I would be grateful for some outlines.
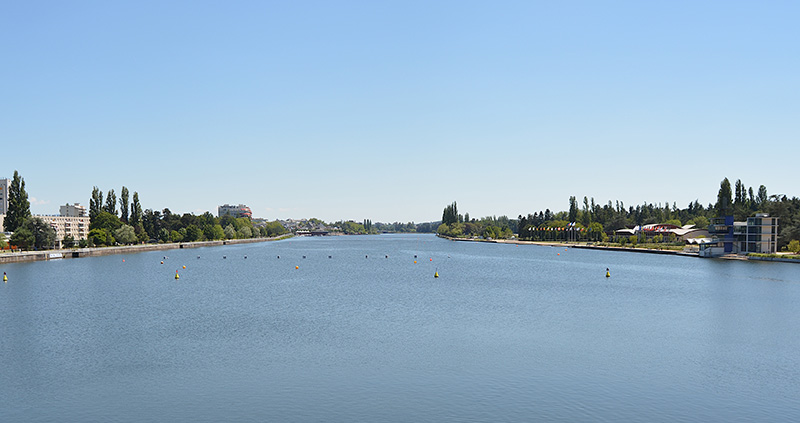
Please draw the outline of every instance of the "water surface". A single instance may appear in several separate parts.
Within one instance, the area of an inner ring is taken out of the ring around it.
[[[733,262],[696,258],[547,247],[450,242],[426,234],[299,238],[275,242],[19,264],[1,266],[11,279],[0,290],[0,421],[206,422],[229,421],[477,421],[800,421],[800,266],[784,263]],[[604,278],[608,266],[613,277]]]

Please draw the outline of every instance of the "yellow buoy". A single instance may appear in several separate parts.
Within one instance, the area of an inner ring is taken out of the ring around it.
[[[606,277],[609,278],[610,276],[610,271],[607,267]]]
[[[436,270],[434,276],[434,278],[438,278],[439,277],[438,270]]]
[[[4,271],[3,280],[5,282],[9,281],[8,280],[8,278],[5,272]]]
[[[177,270],[176,269],[175,279],[178,280],[180,278]]]

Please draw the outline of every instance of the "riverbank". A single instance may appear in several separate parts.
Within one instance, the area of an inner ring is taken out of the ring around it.
[[[585,249],[593,249],[610,251],[633,252],[637,253],[656,254],[675,255],[691,257],[699,257],[697,252],[678,250],[667,250],[626,247],[604,246],[591,244],[547,241],[526,241],[516,240],[494,239],[491,240],[481,239],[454,238],[445,236],[437,235],[442,238],[454,241],[483,242],[503,244],[533,245],[551,247],[559,247]]]
[[[150,251],[157,251],[177,249],[207,247],[274,241],[289,238],[293,235],[284,235],[278,237],[222,240],[156,244],[144,244],[124,246],[70,249],[4,253],[0,254],[0,264],[51,260],[56,259],[76,258],[100,256],[119,254],[131,254]]]
[[[611,251],[632,252],[636,253],[657,254],[675,255],[691,257],[699,257],[698,252],[681,250],[667,250],[627,247],[604,246],[591,244],[556,242],[531,241],[509,240],[499,239],[495,240],[479,239],[455,238],[438,235],[436,236],[453,241],[486,242],[490,243],[509,244],[536,245],[540,246],[574,248],[581,249],[593,249]],[[728,254],[716,258],[727,260],[754,261],[763,261],[793,263],[800,263],[800,259],[775,256],[760,256],[750,255]]]

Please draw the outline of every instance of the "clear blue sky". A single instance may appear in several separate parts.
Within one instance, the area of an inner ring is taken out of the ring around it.
[[[800,195],[797,175],[800,149],[800,2],[707,1],[631,2],[310,1],[296,2],[260,1],[75,1],[9,2],[0,5],[0,177],[11,177],[16,168],[25,178],[34,213],[57,213],[59,204],[78,202],[87,205],[92,188],[138,191],[144,208],[200,213],[224,203],[246,203],[258,217],[342,219],[419,222],[440,219],[443,208],[454,200],[472,216],[525,214],[544,209],[566,210],[569,195],[594,197],[598,203],[621,199],[627,206],[644,202],[713,203],[722,178],[741,179],[748,186],[766,185],[770,192]]]

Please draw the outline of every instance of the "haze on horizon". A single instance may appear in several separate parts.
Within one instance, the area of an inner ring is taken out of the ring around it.
[[[195,2],[7,2],[0,17],[0,35],[4,41],[0,109],[0,177],[11,177],[16,169],[25,179],[33,213],[56,214],[60,204],[79,202],[87,206],[92,187],[119,192],[123,185],[139,193],[143,208],[202,213],[225,203],[246,203],[257,217],[420,222],[439,220],[444,207],[454,201],[473,217],[526,214],[545,209],[567,210],[569,196],[594,198],[600,204],[621,199],[625,204],[713,202],[722,178],[741,179],[747,187],[765,185],[771,194],[799,195],[795,176],[800,149],[800,30],[796,23],[800,4],[789,2],[756,3],[740,1],[682,2],[464,2],[238,2],[231,4]]]

